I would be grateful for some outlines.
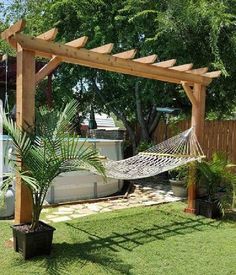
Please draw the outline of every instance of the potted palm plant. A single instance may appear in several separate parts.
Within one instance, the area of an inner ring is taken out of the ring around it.
[[[187,195],[187,187],[188,171],[188,167],[186,166],[183,166],[179,167],[169,171],[169,181],[171,185],[172,190],[174,195],[178,197],[186,197]]]
[[[71,122],[75,116],[77,111],[77,105],[75,101],[71,101],[63,110],[59,111],[42,108],[36,113],[36,119],[34,131],[24,131],[16,125],[14,121],[8,118],[3,113],[3,126],[5,130],[11,138],[14,148],[14,155],[8,160],[12,167],[12,173],[6,174],[7,178],[4,182],[3,187],[5,190],[12,182],[17,175],[29,189],[32,197],[33,210],[32,211],[32,220],[30,224],[21,224],[12,226],[15,251],[21,251],[25,259],[30,258],[35,255],[50,254],[54,228],[40,221],[40,216],[46,194],[54,178],[63,172],[73,171],[92,167],[94,169],[105,177],[105,171],[97,152],[94,148],[82,146],[78,146],[78,139],[75,134],[71,134],[72,130]]]
[[[224,209],[229,208],[233,201],[235,196],[236,180],[236,175],[230,171],[230,167],[236,166],[228,161],[225,155],[218,153],[214,153],[211,161],[203,161],[198,163],[197,167],[198,175],[198,189],[203,187],[206,191],[205,196],[197,199],[196,207],[198,215],[202,215],[211,218],[221,218],[224,214]]]

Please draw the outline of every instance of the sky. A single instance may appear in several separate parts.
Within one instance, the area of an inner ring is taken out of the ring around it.
[[[0,2],[3,2],[4,5],[9,5],[11,2],[11,0],[1,0]]]
[[[5,8],[6,7],[9,6],[11,4],[12,0],[0,0],[0,4],[3,4]],[[3,19],[3,15],[1,9],[0,12],[0,20]]]
[[[7,5],[11,4],[12,0],[0,0],[0,3],[4,5],[5,6],[9,6]]]

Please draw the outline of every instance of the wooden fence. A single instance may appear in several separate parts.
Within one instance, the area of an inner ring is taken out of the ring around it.
[[[224,152],[233,163],[236,163],[236,121],[224,120],[226,121],[205,121],[204,130],[204,135],[203,144],[201,144],[203,151],[209,160],[214,152]],[[180,132],[190,128],[190,121],[182,121],[175,124],[171,124],[168,128],[168,138]],[[165,139],[165,124],[161,121],[155,131],[153,138],[155,143],[159,143]]]

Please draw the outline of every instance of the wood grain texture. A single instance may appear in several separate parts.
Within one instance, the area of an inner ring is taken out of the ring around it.
[[[33,131],[35,120],[35,57],[34,52],[24,50],[18,44],[17,49],[17,79],[16,102],[16,122],[18,126],[27,131]],[[24,185],[19,177],[17,177],[16,184],[15,212],[15,223],[22,223],[31,222],[32,212],[32,202],[31,193],[29,189]],[[22,163],[19,165],[23,165]]]

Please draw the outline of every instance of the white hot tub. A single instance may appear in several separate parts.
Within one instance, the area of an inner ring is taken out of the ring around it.
[[[14,205],[15,195],[14,184],[12,184],[13,186],[8,189],[4,195],[4,197],[3,204],[1,200],[0,201],[0,219],[3,218],[5,218],[13,216],[14,212]],[[11,146],[11,142],[8,136],[4,135],[0,135],[0,140],[1,144],[0,153],[1,169],[0,174],[1,172],[0,179],[0,188],[2,183],[3,178],[3,174],[1,173],[7,173],[11,171],[10,167],[7,165],[5,165],[3,160],[4,158],[4,154],[8,154],[9,150]],[[0,196],[2,196],[1,190],[0,192]]]
[[[84,171],[80,171],[65,173],[60,174],[59,176],[54,179],[53,183],[49,189],[46,198],[46,202],[50,204],[64,202],[74,201],[82,199],[98,198],[111,195],[121,190],[123,186],[123,181],[118,180],[114,179],[108,179],[105,184],[102,176],[96,175],[88,171]],[[97,148],[101,155],[106,156],[110,159],[115,160],[119,160],[123,158],[123,140],[93,139],[86,139],[80,138],[79,140],[81,144],[85,142],[85,146],[94,146]],[[9,137],[4,135],[3,142],[4,152],[7,152],[6,148],[11,146],[11,143]],[[8,167],[5,166],[3,170],[8,171]]]
[[[105,183],[102,176],[96,175],[88,171],[77,171],[75,172],[63,173],[58,176],[54,181],[50,188],[46,197],[46,201],[51,204],[56,203],[72,201],[83,199],[97,198],[111,195],[121,190],[123,186],[123,181],[115,179],[107,179],[107,182]],[[101,155],[105,156],[113,160],[119,160],[123,158],[123,151],[122,140],[95,139],[84,139],[80,138],[81,144],[85,141],[85,145],[90,146],[94,146],[97,148]]]

